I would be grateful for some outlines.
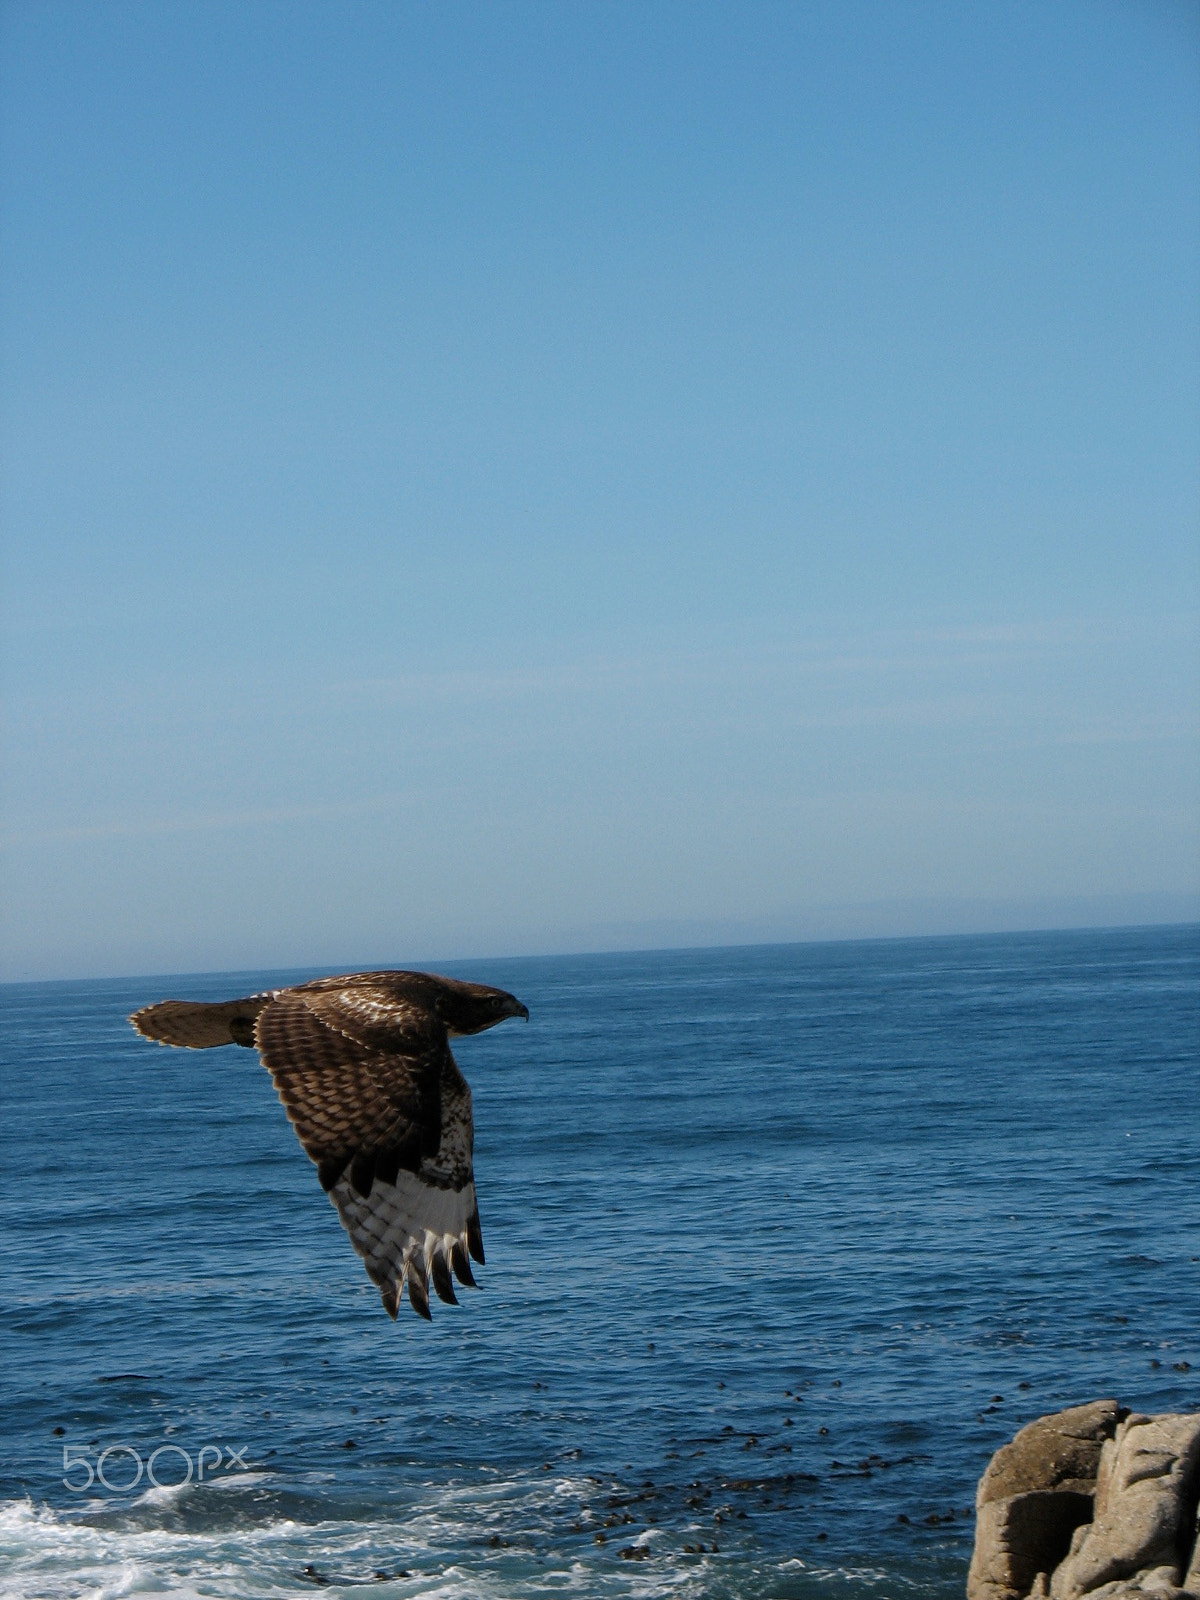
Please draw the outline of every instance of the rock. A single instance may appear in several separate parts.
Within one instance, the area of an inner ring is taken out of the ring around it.
[[[997,1451],[981,1479],[976,1500],[977,1506],[1031,1490],[1065,1489],[1093,1493],[1103,1443],[1112,1438],[1124,1413],[1116,1400],[1106,1399],[1075,1407],[1036,1420],[1020,1430],[1011,1442]]]
[[[1200,1543],[1197,1539],[1197,1502],[1200,1497],[1200,1415],[1145,1416],[1125,1413],[1113,1400],[1069,1409],[1029,1425],[995,1455],[979,1483],[975,1548],[966,1593],[974,1600],[1200,1600]]]
[[[1147,1593],[1181,1585],[1195,1539],[1196,1476],[1200,1460],[1200,1415],[1169,1414],[1156,1417],[1131,1415],[1118,1428],[1115,1437],[1104,1445],[1098,1474],[1093,1522],[1075,1532],[1069,1556],[1055,1573],[1051,1587],[1052,1600],[1077,1600],[1103,1591],[1109,1584],[1136,1579]],[[1158,1588],[1145,1590],[1152,1581]]]
[[[1096,1600],[1195,1600],[1191,1592],[1177,1587],[1169,1579],[1170,1568],[1164,1569],[1148,1569],[1131,1580],[1118,1580],[1104,1585],[1089,1596],[1089,1600],[1094,1596]]]
[[[977,1515],[975,1547],[967,1587],[968,1600],[1025,1600],[1040,1573],[1052,1573],[1067,1553],[1074,1529],[1091,1518],[1093,1491],[1103,1444],[1113,1436],[1122,1412],[1116,1400],[1103,1400],[1065,1410],[1031,1423],[996,1453],[980,1481],[976,1499]]]
[[[1070,1549],[1073,1532],[1092,1515],[1092,1495],[1071,1490],[1030,1491],[986,1504],[977,1512],[975,1548],[968,1579],[967,1600],[1026,1600],[1040,1576],[1053,1571]]]

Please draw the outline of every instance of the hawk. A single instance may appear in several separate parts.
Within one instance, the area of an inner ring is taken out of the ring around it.
[[[474,1287],[469,1257],[485,1262],[472,1169],[473,1133],[471,1093],[450,1051],[449,1038],[482,1032],[509,1017],[529,1018],[527,1007],[506,991],[429,974],[401,970],[340,975],[215,1004],[168,1000],[140,1009],[129,1019],[140,1034],[164,1044],[199,1049],[235,1044],[257,1049],[300,1140],[393,1320],[405,1285],[413,1311],[430,1321],[429,1283],[441,1300],[457,1304],[452,1280]]]

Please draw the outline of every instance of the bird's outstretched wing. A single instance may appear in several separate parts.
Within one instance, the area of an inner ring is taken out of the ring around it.
[[[443,1300],[455,1301],[452,1274],[472,1285],[468,1254],[484,1261],[472,1173],[471,1094],[451,1055],[444,1025],[430,1010],[384,989],[360,985],[337,988],[321,983],[275,993],[258,1013],[254,1039],[298,1135],[389,1312],[394,1318],[405,1282],[414,1311],[429,1317],[428,1282]]]
[[[268,991],[238,1000],[214,1003],[168,1000],[139,1009],[129,1019],[140,1034],[157,1042],[178,1047],[197,1049],[213,1048],[234,1043],[253,1048],[256,1017],[272,998]]]

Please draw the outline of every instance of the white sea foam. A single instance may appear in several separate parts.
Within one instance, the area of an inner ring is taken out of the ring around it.
[[[588,1563],[567,1549],[490,1548],[483,1540],[471,1559],[462,1556],[462,1528],[468,1500],[476,1528],[480,1506],[470,1490],[452,1490],[437,1502],[400,1521],[302,1523],[287,1517],[205,1531],[130,1525],[131,1517],[112,1527],[112,1506],[103,1520],[41,1508],[26,1499],[0,1505],[0,1555],[5,1573],[0,1592],[6,1600],[117,1600],[131,1594],[142,1600],[235,1600],[294,1600],[297,1594],[358,1595],[365,1586],[380,1599],[421,1596],[421,1600],[494,1600],[498,1597],[586,1592],[640,1600],[704,1594],[701,1568],[663,1559],[655,1563],[621,1562],[612,1549],[600,1563]],[[504,1525],[504,1511],[517,1509],[525,1486],[507,1482],[491,1490],[482,1526]],[[162,1508],[162,1490],[137,1502],[147,1510]]]
[[[307,1592],[358,1598],[366,1589],[379,1600],[499,1600],[584,1593],[620,1600],[703,1600],[707,1597],[772,1591],[771,1573],[794,1581],[799,1563],[679,1555],[662,1529],[649,1529],[631,1537],[628,1545],[650,1549],[648,1559],[620,1559],[620,1538],[584,1557],[558,1536],[532,1542],[526,1538],[499,1549],[488,1546],[487,1533],[511,1528],[547,1485],[504,1481],[440,1491],[434,1501],[394,1520],[335,1520],[307,1523],[283,1516],[207,1530],[138,1526],[131,1505],[116,1523],[111,1505],[101,1515],[57,1512],[25,1500],[0,1503],[0,1594],[7,1600],[124,1600],[293,1600]],[[884,1574],[864,1571],[852,1574],[831,1567],[809,1570],[813,1595],[870,1589]],[[588,1493],[595,1484],[563,1480],[565,1492]],[[464,1527],[473,1529],[474,1551],[463,1554]],[[147,1496],[141,1503],[147,1512],[163,1508]]]
[[[181,1484],[152,1486],[136,1497],[132,1503],[134,1507],[150,1506],[159,1507],[178,1505],[187,1496],[193,1485],[189,1483],[179,1483]]]

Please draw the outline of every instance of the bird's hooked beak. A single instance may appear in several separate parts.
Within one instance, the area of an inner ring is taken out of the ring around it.
[[[521,1018],[526,1021],[530,1020],[528,1008],[514,997],[510,997],[510,1003],[506,1008],[506,1014],[512,1016]]]

